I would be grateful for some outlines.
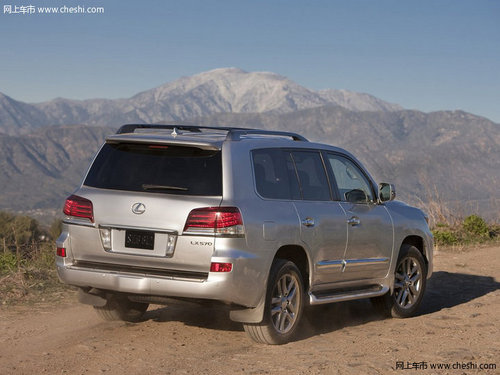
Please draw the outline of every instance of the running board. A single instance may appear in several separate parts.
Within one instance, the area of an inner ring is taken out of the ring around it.
[[[341,291],[333,292],[329,294],[322,293],[321,295],[316,295],[309,291],[309,299],[310,305],[316,305],[329,303],[346,301],[366,298],[375,297],[383,295],[389,291],[389,287],[385,286],[377,286],[379,287],[364,289],[352,290],[347,292],[345,291]]]

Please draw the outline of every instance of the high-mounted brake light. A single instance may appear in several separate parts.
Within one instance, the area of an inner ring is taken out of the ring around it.
[[[191,211],[186,222],[184,229],[185,232],[192,232],[208,234],[244,235],[244,231],[241,213],[237,207],[207,207],[203,208],[198,208]]]
[[[75,195],[70,195],[66,200],[63,211],[65,215],[70,216],[83,218],[87,218],[92,222],[94,222],[93,210],[93,206],[91,201],[85,198],[80,197]]]

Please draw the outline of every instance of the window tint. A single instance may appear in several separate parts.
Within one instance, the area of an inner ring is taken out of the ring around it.
[[[330,191],[327,178],[320,154],[318,152],[302,151],[294,151],[292,154],[293,160],[296,168],[302,194],[302,198],[305,200],[330,200]]]
[[[373,200],[373,193],[370,184],[365,176],[357,166],[347,158],[334,154],[328,154],[328,160],[335,178],[340,195],[342,201],[346,201],[354,203],[363,203]]]
[[[253,160],[256,188],[258,193],[264,198],[279,199],[300,199],[300,193],[296,176],[292,161],[289,155],[285,152],[279,149],[265,149],[253,151]]]
[[[119,144],[105,144],[96,158],[85,180],[85,185],[97,188],[172,194],[218,196],[222,195],[222,167],[220,151],[209,151],[191,147],[176,146],[121,143]]]

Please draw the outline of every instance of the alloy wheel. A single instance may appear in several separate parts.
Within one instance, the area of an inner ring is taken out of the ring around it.
[[[296,322],[301,297],[299,292],[297,294],[298,286],[298,281],[295,275],[287,273],[281,276],[277,281],[274,287],[271,303],[271,318],[273,325],[277,332],[284,334],[290,331]]]
[[[417,301],[422,289],[422,270],[418,261],[411,257],[405,257],[400,262],[395,273],[394,296],[395,301],[402,309],[410,309],[416,301]]]

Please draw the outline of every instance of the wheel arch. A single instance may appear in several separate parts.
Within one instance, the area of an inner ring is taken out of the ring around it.
[[[416,247],[421,253],[427,265],[429,264],[429,261],[426,252],[424,240],[423,238],[417,235],[410,235],[406,237],[405,237],[401,244],[400,250],[403,245],[408,245]]]
[[[284,245],[278,249],[273,260],[278,258],[288,260],[293,262],[297,267],[301,273],[302,279],[304,285],[304,289],[307,291],[309,287],[310,265],[309,257],[304,248],[298,245]]]

